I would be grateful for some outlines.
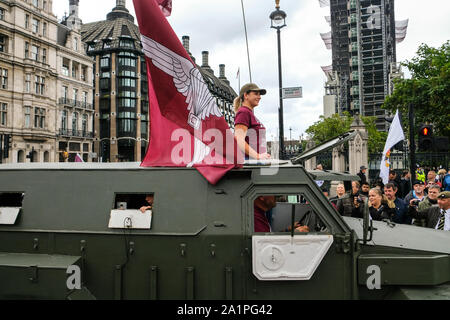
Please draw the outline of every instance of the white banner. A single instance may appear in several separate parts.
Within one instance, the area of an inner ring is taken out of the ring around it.
[[[380,176],[382,179],[384,184],[388,183],[389,179],[390,161],[390,155],[392,147],[401,141],[405,139],[402,127],[400,123],[399,115],[397,110],[396,114],[391,124],[383,153],[383,156],[381,160],[380,169]]]

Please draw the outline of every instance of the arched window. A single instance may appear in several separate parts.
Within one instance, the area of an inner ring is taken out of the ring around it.
[[[46,151],[44,153],[44,162],[49,162],[49,153],[50,152]]]
[[[24,163],[25,161],[25,154],[23,150],[19,150],[18,152],[17,161],[19,163]]]

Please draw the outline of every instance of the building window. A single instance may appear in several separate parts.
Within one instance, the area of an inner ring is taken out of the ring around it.
[[[33,5],[37,7],[38,7],[39,3],[39,0],[32,0]]]
[[[47,55],[47,51],[46,49],[42,49],[42,63],[46,63],[47,59],[46,61]]]
[[[78,51],[78,40],[75,36],[73,39],[73,50]]]
[[[27,42],[25,42],[25,57],[26,59],[29,58],[29,43]]]
[[[120,86],[125,87],[136,87],[136,80],[132,78],[121,78],[119,81]]]
[[[26,74],[25,77],[25,91],[26,93],[30,93],[31,91],[31,74]]]
[[[40,21],[34,18],[32,20],[32,32],[35,33],[39,33]]]
[[[136,59],[132,58],[119,57],[119,67],[127,67],[125,66],[132,67],[136,67]]]
[[[61,128],[62,130],[66,130],[67,128],[67,112],[68,111],[64,110],[62,112],[61,124]]]
[[[36,94],[43,95],[45,94],[45,77],[35,76],[35,90]]]
[[[86,114],[83,114],[82,119],[82,130],[83,136],[86,136],[87,130],[87,120],[88,118]]]
[[[25,128],[30,128],[31,124],[31,107],[29,106],[25,106],[24,109],[24,113],[25,115],[24,120],[24,124]]]
[[[42,32],[43,36],[46,36],[47,34],[47,24],[45,21],[43,24],[43,28]]]
[[[78,113],[76,112],[74,112],[72,118],[72,130],[74,131],[74,135],[76,135],[75,131],[78,130]]]
[[[27,13],[25,16],[25,29],[29,29],[30,21],[30,17]]]
[[[129,48],[133,49],[135,48],[134,43],[134,41],[133,40],[129,40],[121,39],[120,42],[120,47],[125,48]]]
[[[43,2],[43,10],[46,11],[47,9],[47,1],[45,0]]]
[[[135,108],[136,106],[136,100],[134,99],[124,98],[120,98],[119,101],[119,107],[131,108]]]
[[[72,62],[72,78],[75,78],[75,80],[78,76],[78,70],[79,64],[74,62]]]
[[[62,69],[61,68],[62,75],[67,76],[68,78],[69,74],[69,65],[70,61],[67,59],[63,58]]]
[[[8,87],[8,70],[6,69],[0,69],[1,73],[1,88],[3,89],[7,89]]]
[[[5,103],[1,103],[0,116],[0,123],[2,126],[6,126],[7,124],[7,104]]]
[[[101,58],[100,63],[100,67],[103,68],[108,68],[110,65],[110,55],[108,54],[109,55],[105,55]]]
[[[64,100],[67,100],[68,98],[68,88],[67,86],[63,86],[62,89],[62,93]]]
[[[82,94],[82,98],[83,106],[85,107],[87,106],[88,98],[88,92],[83,91]]]
[[[34,45],[32,45],[31,48],[31,59],[35,61],[39,61],[39,47],[38,47]]]
[[[0,52],[2,52],[7,53],[7,47],[8,37],[4,35],[0,34]]]
[[[78,89],[73,89],[73,100],[76,101],[78,100]]]
[[[87,80],[87,67],[83,66],[82,68],[81,75],[81,80],[87,82],[88,78]]]
[[[35,110],[34,127],[37,128],[44,129],[45,127],[45,109],[36,107],[33,109]]]
[[[5,20],[5,9],[1,8],[0,9],[0,20]]]

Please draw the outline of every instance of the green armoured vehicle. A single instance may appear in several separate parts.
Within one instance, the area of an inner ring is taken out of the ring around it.
[[[105,164],[91,163],[0,165],[0,299],[7,299],[259,299],[450,299],[450,232],[375,221],[371,229],[366,213],[365,219],[340,217],[313,180],[356,180],[356,176],[332,174],[324,172],[306,172],[302,166],[287,164],[268,172],[266,167],[250,166],[230,171],[215,187],[211,185],[193,168],[141,168],[135,163]],[[254,200],[263,195],[277,195],[280,202],[272,210],[272,233],[254,233]],[[296,220],[310,228],[309,233],[294,233],[288,230]],[[141,212],[147,193],[154,196],[153,210]]]

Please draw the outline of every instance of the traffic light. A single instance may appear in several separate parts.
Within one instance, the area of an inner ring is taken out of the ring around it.
[[[33,159],[34,161],[33,157],[34,153],[34,147],[32,147],[32,149],[28,154],[26,157],[26,158],[30,159],[30,162],[34,162]]]
[[[433,129],[432,125],[422,125],[419,130],[419,150],[422,151],[429,151],[433,150],[433,139],[434,141],[433,134]]]

